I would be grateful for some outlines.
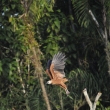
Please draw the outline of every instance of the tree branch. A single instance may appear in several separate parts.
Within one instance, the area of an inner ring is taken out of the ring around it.
[[[94,21],[100,33],[104,39],[106,38],[104,32],[100,27],[98,22],[93,14],[91,10],[89,10],[89,12],[92,17],[92,18]]]
[[[90,9],[89,12],[97,26],[98,28],[99,26],[99,24],[92,12]]]
[[[83,91],[83,93],[90,108],[90,110],[95,110],[96,108],[96,106],[97,102],[102,94],[102,93],[99,92],[96,97],[94,103],[91,102],[87,92],[86,87]]]
[[[92,102],[91,102],[87,92],[86,87],[83,91],[84,97],[85,95],[86,100],[89,105],[90,109],[92,110]]]
[[[96,108],[96,105],[99,99],[102,94],[102,93],[99,92],[96,97],[93,105],[94,105],[93,108],[93,110],[97,109]]]

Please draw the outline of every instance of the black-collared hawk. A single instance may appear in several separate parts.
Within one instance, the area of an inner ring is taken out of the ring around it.
[[[65,83],[66,82],[69,80],[66,78],[65,79],[65,74],[64,70],[65,66],[65,62],[66,58],[65,59],[65,54],[61,53],[63,52],[58,52],[58,53],[54,55],[52,60],[48,60],[47,65],[46,72],[50,78],[50,80],[46,82],[48,83],[46,84],[58,85],[64,89],[66,93],[67,94],[71,93],[69,92]]]

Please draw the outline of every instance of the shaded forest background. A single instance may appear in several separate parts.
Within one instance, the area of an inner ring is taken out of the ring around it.
[[[0,66],[0,110],[49,110],[49,106],[51,107],[50,110],[89,110],[89,107],[82,92],[86,87],[91,100],[94,101],[96,94],[100,91],[102,95],[97,104],[97,110],[110,110],[110,1],[108,0],[7,0],[1,0],[0,7]],[[56,86],[46,85],[46,83],[49,78],[45,73],[46,65],[48,59],[52,58],[53,55],[59,51],[64,52],[67,58],[66,66],[65,70],[67,78],[69,78],[69,82],[67,84],[70,92],[70,96],[66,95],[64,90]],[[88,10],[91,10],[95,17],[98,23],[98,26],[90,14]]]

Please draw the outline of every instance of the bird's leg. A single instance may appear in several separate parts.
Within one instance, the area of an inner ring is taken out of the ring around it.
[[[71,93],[67,90],[69,89],[65,89],[65,91],[67,95]]]
[[[62,82],[61,81],[61,86],[65,91],[67,95],[70,93],[68,90],[66,85]]]

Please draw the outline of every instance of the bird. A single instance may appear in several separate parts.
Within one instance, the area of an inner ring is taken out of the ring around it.
[[[66,57],[65,59],[65,54],[61,52],[58,52],[58,53],[54,55],[52,59],[48,60],[46,70],[46,72],[50,79],[51,80],[47,81],[47,84],[57,85],[64,89],[67,95],[70,93],[68,89],[66,84],[65,84],[68,80],[65,76],[65,72],[64,72]]]

